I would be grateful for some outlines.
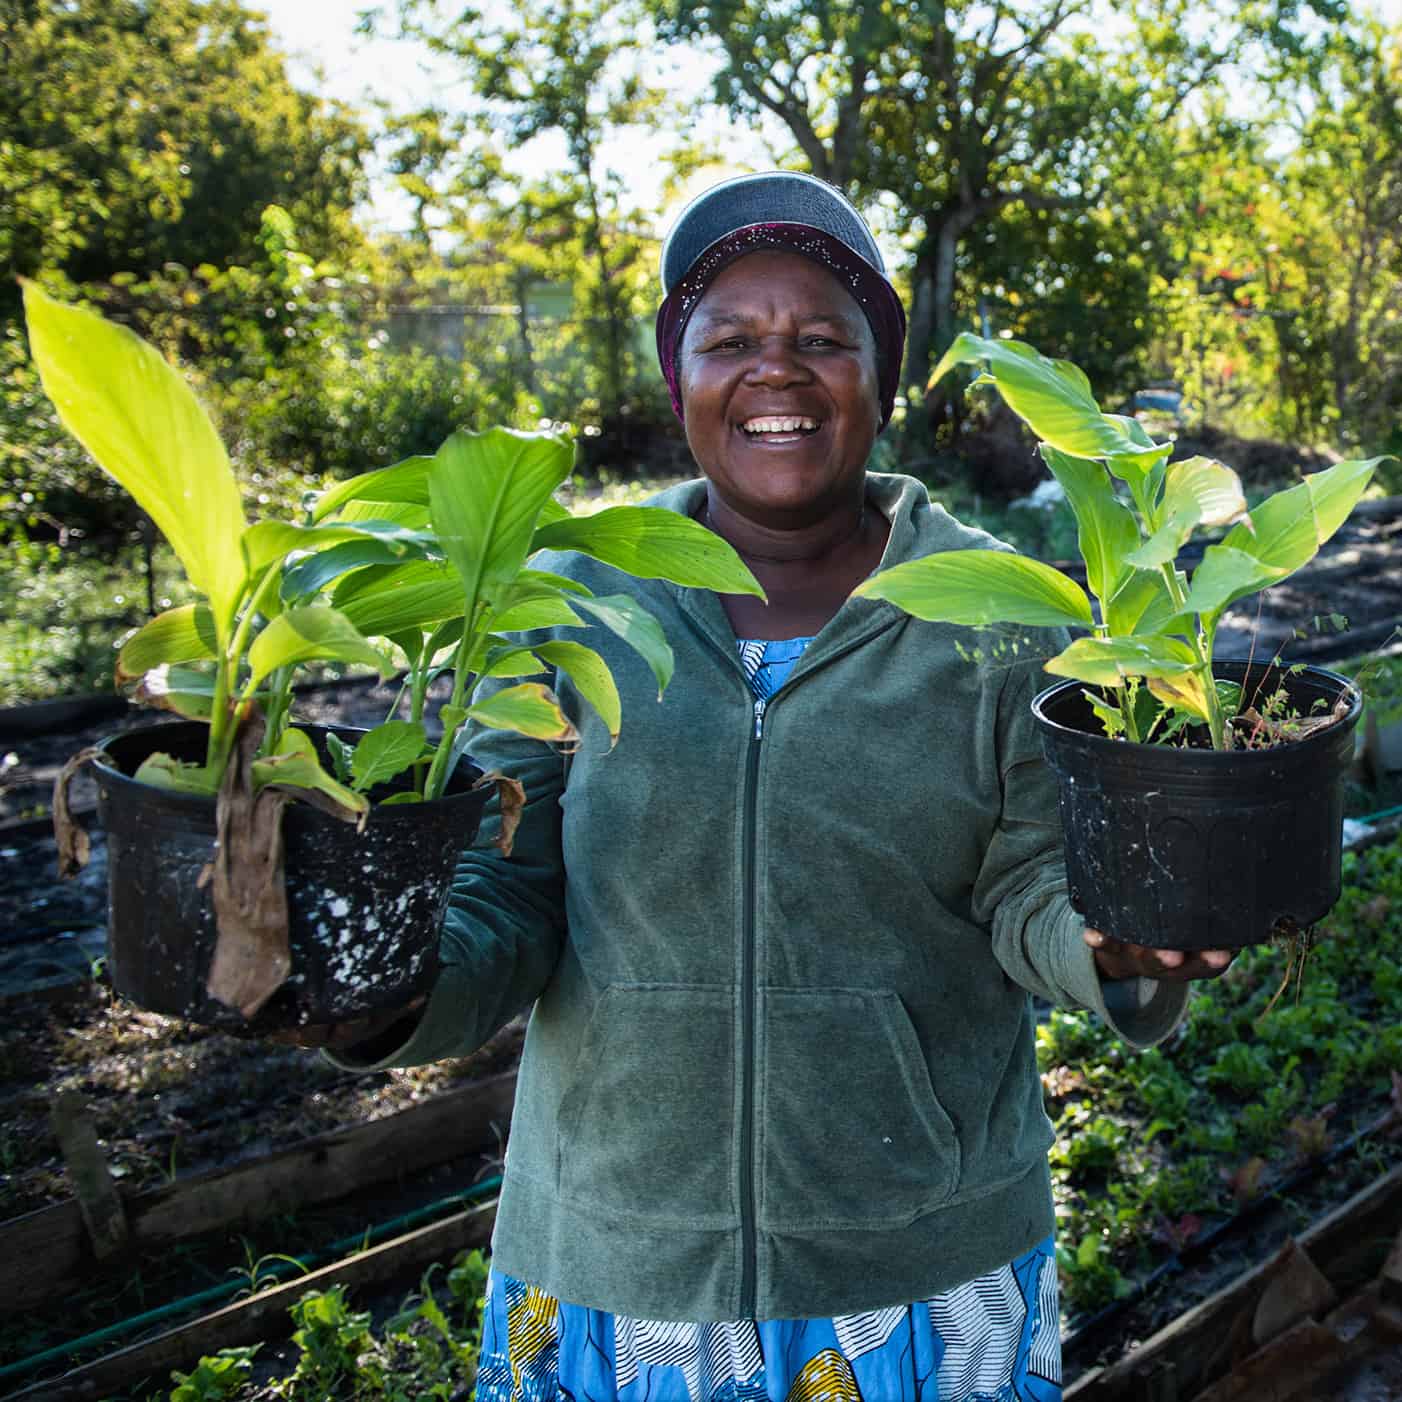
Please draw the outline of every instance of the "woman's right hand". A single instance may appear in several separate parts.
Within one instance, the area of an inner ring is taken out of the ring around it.
[[[396,1008],[379,1010],[359,1018],[328,1024],[310,1024],[269,1033],[269,1040],[283,1044],[313,1049],[348,1050],[384,1037],[387,1044],[381,1054],[386,1054],[410,1036],[418,1020],[416,1015],[427,1002],[427,995],[421,995],[408,1004]],[[403,1032],[396,1040],[383,1036],[399,1022],[404,1022]]]

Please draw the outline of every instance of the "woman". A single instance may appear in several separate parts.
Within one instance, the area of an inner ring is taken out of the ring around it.
[[[532,1006],[496,1231],[478,1398],[1051,1398],[1060,1396],[1052,1206],[1030,994],[1096,1010],[1137,1046],[1165,1037],[1182,1013],[1186,980],[1219,974],[1229,956],[1151,952],[1085,932],[1066,899],[1053,790],[1027,715],[1038,667],[965,661],[957,629],[912,620],[885,603],[847,597],[873,569],[933,551],[992,543],[933,506],[918,481],[865,470],[894,402],[905,319],[870,234],[847,200],[815,178],[775,172],[719,184],[685,209],[664,247],[658,354],[703,479],[660,494],[654,506],[690,514],[731,542],[765,586],[768,604],[647,583],[639,593],[677,651],[677,677],[663,706],[645,704],[649,675],[619,647],[610,654],[629,722],[611,754],[604,728],[561,677],[560,694],[584,735],[574,755],[502,733],[482,733],[475,756],[522,779],[529,799],[510,862],[480,849],[464,857],[443,940],[444,971],[416,1026],[342,1054],[341,1063],[369,1068],[420,1063],[473,1048],[516,1012]],[[614,588],[609,567],[566,554],[545,563],[604,595]]]

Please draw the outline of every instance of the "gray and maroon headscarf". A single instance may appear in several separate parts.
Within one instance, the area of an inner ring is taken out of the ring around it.
[[[703,192],[682,211],[663,244],[660,274],[664,295],[656,320],[657,353],[677,417],[683,418],[676,355],[686,324],[707,287],[726,266],[747,253],[778,248],[811,258],[832,272],[860,305],[875,337],[883,428],[890,419],[897,390],[906,329],[904,307],[885,274],[883,259],[872,235],[854,206],[835,188],[813,176],[795,172],[773,171],[728,179]]]

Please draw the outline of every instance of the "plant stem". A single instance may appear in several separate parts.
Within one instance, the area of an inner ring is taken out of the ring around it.
[[[482,629],[477,625],[478,603],[474,593],[464,614],[464,629],[454,659],[454,684],[449,706],[457,710],[462,710],[470,690],[468,683],[474,678],[469,665],[481,637]],[[424,788],[424,799],[428,800],[440,797],[446,786],[448,775],[448,760],[453,748],[453,742],[458,730],[464,722],[460,721],[457,725],[447,728],[439,742]]]
[[[211,734],[208,762],[218,781],[222,776],[233,743],[235,718],[251,700],[252,688],[248,686],[235,707],[228,706],[228,697],[234,688],[237,668],[245,653],[250,631],[270,588],[281,577],[276,565],[269,565],[254,590],[249,604],[240,618],[216,684],[215,710],[211,718]]]

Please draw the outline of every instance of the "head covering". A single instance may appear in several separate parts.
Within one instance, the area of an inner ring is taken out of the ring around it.
[[[851,294],[869,321],[875,339],[883,427],[890,419],[897,390],[905,335],[905,313],[899,298],[886,276],[881,252],[860,214],[839,190],[814,176],[796,172],[772,171],[732,178],[709,188],[685,207],[666,238],[661,254],[661,276],[664,298],[657,315],[656,338],[659,361],[678,417],[683,417],[676,354],[688,320],[708,286],[726,266],[746,254],[771,248],[798,253],[826,267]]]

